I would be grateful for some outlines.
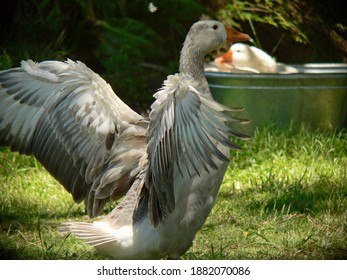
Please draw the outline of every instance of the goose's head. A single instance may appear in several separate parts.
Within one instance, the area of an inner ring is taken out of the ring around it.
[[[188,33],[187,38],[185,44],[188,43],[192,44],[195,49],[205,55],[210,52],[219,48],[220,48],[227,43],[243,41],[249,40],[250,37],[247,35],[224,26],[221,22],[212,20],[206,20],[204,21],[200,21],[193,24]]]
[[[180,72],[189,74],[200,81],[204,81],[204,70],[203,61],[205,55],[212,51],[220,48],[227,43],[245,41],[251,38],[247,35],[224,26],[221,22],[212,20],[207,20],[194,23],[187,34],[181,53],[180,60]]]

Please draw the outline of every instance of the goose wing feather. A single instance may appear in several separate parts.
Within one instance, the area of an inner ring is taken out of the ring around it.
[[[147,178],[147,185],[149,189],[149,202],[151,219],[154,225],[158,225],[160,221],[173,211],[175,203],[173,180],[177,180],[173,175],[176,167],[183,178],[187,172],[191,177],[196,175],[200,176],[200,172],[204,170],[208,172],[212,169],[217,169],[216,161],[229,162],[229,156],[222,153],[219,148],[221,144],[228,147],[239,148],[229,140],[229,134],[242,138],[244,135],[234,133],[226,126],[226,122],[236,120],[224,113],[230,109],[216,102],[210,97],[199,92],[199,85],[190,75],[177,74],[168,77],[164,84],[163,88],[154,95],[156,99],[151,108],[150,121],[147,137],[148,144],[149,172]]]
[[[88,68],[82,63],[69,60],[65,62],[49,61],[38,63],[29,60],[23,61],[21,67],[0,72],[0,145],[11,146],[12,150],[27,154],[34,154],[37,158],[56,179],[62,183],[78,202],[84,200],[91,216],[98,215],[107,200],[121,196],[128,190],[132,183],[133,178],[140,170],[139,163],[140,159],[146,152],[145,134],[148,122],[119,99],[108,84],[98,75]]]

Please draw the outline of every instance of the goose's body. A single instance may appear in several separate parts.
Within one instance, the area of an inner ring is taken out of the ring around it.
[[[65,62],[47,61],[37,64],[30,61],[22,62],[22,67],[0,72],[0,145],[7,145],[21,153],[33,154],[45,167],[73,196],[77,203],[84,200],[90,216],[94,217],[98,215],[107,201],[126,195],[113,211],[102,219],[93,223],[66,223],[61,230],[74,233],[106,255],[117,259],[140,259],[169,257],[177,258],[189,249],[196,233],[204,223],[213,206],[229,160],[230,147],[237,147],[227,138],[231,135],[244,137],[230,130],[225,123],[230,120],[236,121],[224,113],[228,109],[213,100],[203,73],[203,58],[205,54],[220,47],[228,41],[247,40],[248,36],[227,29],[218,21],[203,21],[194,24],[188,34],[181,53],[180,73],[168,77],[163,86],[155,95],[156,100],[151,107],[149,120],[133,111],[117,97],[105,81],[82,63],[69,60]]]

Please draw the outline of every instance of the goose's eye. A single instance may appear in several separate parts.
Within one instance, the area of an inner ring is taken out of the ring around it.
[[[215,30],[219,29],[218,28],[218,25],[213,25],[212,29],[213,28]]]

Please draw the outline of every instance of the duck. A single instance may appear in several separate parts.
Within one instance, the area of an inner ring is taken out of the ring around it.
[[[225,53],[215,58],[213,61],[205,63],[205,71],[212,72],[220,72],[243,73],[263,73],[260,71],[269,71],[263,64],[263,58],[256,56],[252,50],[251,50],[249,45],[238,43],[239,44],[232,45],[229,50]],[[266,57],[268,55],[265,53]],[[262,68],[261,70],[258,68]]]
[[[277,63],[272,57],[262,50],[253,46],[246,44],[241,43],[237,43],[232,45],[230,49],[233,55],[232,63],[236,69],[244,70],[256,73],[277,73]]]
[[[277,65],[276,61],[264,51],[260,49],[250,45],[242,43],[234,43],[226,53],[214,59],[212,63],[207,64],[205,68],[206,71],[236,72],[243,73],[278,73]]]
[[[277,63],[272,57],[262,50],[253,46],[247,44],[241,43],[234,43],[227,52],[221,55],[216,58],[211,62],[205,64],[205,71],[220,72],[225,72],[248,73],[250,74],[255,73],[268,73],[289,74],[298,73],[299,71],[297,67],[283,63]]]
[[[215,202],[225,172],[230,160],[230,150],[240,148],[229,137],[248,139],[247,135],[235,131],[227,124],[235,122],[244,123],[248,121],[231,116],[228,112],[241,110],[230,108],[216,102],[212,97],[204,72],[204,55],[228,43],[248,40],[249,36],[224,26],[220,21],[205,20],[194,23],[189,30],[180,53],[179,72],[168,76],[163,85],[154,95],[155,100],[151,106],[149,116],[145,117],[135,112],[118,97],[107,82],[83,63],[71,60],[34,62],[30,60],[22,61],[21,67],[0,71],[0,144],[20,153],[34,156],[66,189],[77,203],[84,201],[87,211],[93,222],[66,222],[57,229],[63,234],[74,234],[106,256],[115,259],[178,259],[190,248],[197,232],[204,224]],[[106,202],[120,200],[113,210],[105,216],[100,216]]]

